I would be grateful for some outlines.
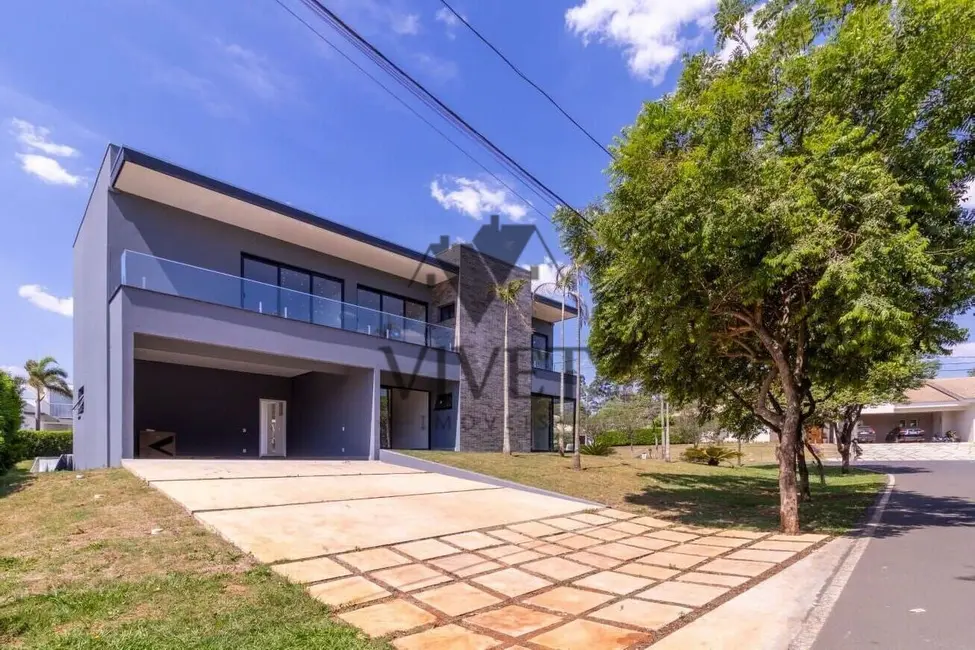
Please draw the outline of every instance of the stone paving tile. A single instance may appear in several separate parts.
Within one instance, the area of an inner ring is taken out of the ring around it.
[[[704,605],[727,592],[729,588],[676,581],[669,581],[661,583],[635,595],[635,597],[677,604],[692,607],[700,607]]]
[[[518,544],[532,541],[532,538],[528,536],[509,529],[500,529],[496,530],[488,531],[488,534],[492,536],[512,544]]]
[[[500,599],[490,594],[465,583],[456,582],[451,584],[414,594],[414,598],[450,616],[459,616],[500,603]]]
[[[649,586],[655,581],[636,576],[612,571],[605,571],[583,578],[573,583],[575,586],[588,588],[620,595],[626,595]]]
[[[581,575],[593,571],[592,567],[577,563],[563,558],[552,557],[521,565],[522,569],[551,578],[559,582],[571,579]]]
[[[590,614],[591,617],[650,629],[660,629],[693,610],[684,607],[655,603],[634,599],[625,599]]]
[[[640,535],[648,532],[653,529],[648,527],[639,525],[632,522],[624,521],[608,526],[609,529],[615,530],[632,535]]]
[[[643,516],[631,520],[630,522],[653,528],[665,528],[671,525],[673,522],[649,516]]]
[[[697,538],[697,536],[689,533],[686,533],[669,530],[658,530],[647,534],[648,536],[675,542],[686,542]]]
[[[299,583],[305,583],[316,582],[349,575],[352,573],[344,567],[326,557],[272,566],[272,570],[292,582]]]
[[[653,537],[643,536],[635,536],[619,540],[619,543],[639,547],[650,551],[659,550],[674,546],[676,542],[661,539]]]
[[[701,557],[675,553],[670,551],[663,551],[651,554],[638,560],[639,562],[672,568],[683,569],[688,569],[704,561],[706,559]]]
[[[483,561],[483,562],[461,569],[455,572],[459,577],[466,578],[490,571],[494,571],[502,568],[505,566],[500,563],[492,561]]]
[[[734,552],[727,556],[731,560],[742,560],[777,563],[785,561],[797,553],[794,551],[784,551],[762,550],[743,549]]]
[[[553,583],[515,568],[509,568],[503,570],[472,578],[473,582],[481,585],[512,598],[547,587]]]
[[[671,529],[680,532],[685,532],[701,536],[716,534],[722,530],[717,528],[712,528],[688,526],[676,526]]]
[[[431,629],[411,636],[403,637],[393,641],[393,645],[399,650],[487,650],[501,645],[500,641],[487,636],[470,631],[457,625],[452,624]]]
[[[793,542],[769,540],[758,542],[749,547],[749,549],[760,550],[787,551],[801,552],[810,546],[812,543]]]
[[[607,509],[598,511],[597,515],[608,517],[619,520],[626,520],[634,518],[638,516],[635,514],[615,509]]]
[[[571,551],[572,549],[552,543],[547,543],[535,547],[532,549],[536,552],[551,556],[560,555]]]
[[[560,586],[527,599],[523,602],[531,605],[540,607],[554,611],[572,615],[578,615],[595,608],[614,598],[613,595],[590,591],[567,586]]]
[[[756,540],[765,537],[768,533],[752,531],[736,530],[726,530],[716,534],[720,537],[734,537],[752,540]]]
[[[698,568],[699,571],[754,577],[760,575],[776,565],[772,563],[736,560],[721,558],[717,558]]]
[[[601,569],[612,569],[623,562],[617,559],[585,551],[580,551],[564,556],[568,559],[574,560]]]
[[[586,531],[579,531],[585,535],[603,541],[614,541],[628,536],[628,534],[608,527],[604,528],[597,528]]]
[[[560,529],[538,522],[532,521],[508,526],[507,529],[535,538],[562,532]]]
[[[738,538],[714,536],[707,536],[695,540],[695,543],[727,549],[736,548],[750,543],[750,540],[743,538]]]
[[[512,566],[539,559],[546,557],[544,554],[531,550],[520,550],[519,552],[498,557],[497,561],[507,565]]]
[[[620,560],[631,560],[646,555],[650,552],[646,549],[615,542],[589,547],[588,552],[600,554]]]
[[[466,550],[471,551],[499,545],[503,542],[483,533],[473,531],[442,537],[440,539]]]
[[[412,564],[403,566],[386,569],[372,573],[370,576],[399,590],[409,592],[450,581],[450,577],[420,564]]]
[[[457,553],[457,549],[438,540],[430,539],[416,541],[398,545],[393,548],[419,560],[427,560]]]
[[[341,619],[365,632],[368,636],[377,637],[396,632],[401,632],[432,623],[436,621],[436,617],[428,612],[401,599],[391,601],[370,606],[338,615]]]
[[[577,619],[564,625],[544,633],[531,639],[532,643],[556,650],[619,650],[630,646],[645,638],[643,634],[609,625],[581,619]]]
[[[655,580],[666,580],[678,574],[678,570],[666,568],[659,566],[635,562],[615,568],[615,570],[620,572],[638,576]]]
[[[686,544],[681,544],[670,549],[672,552],[703,557],[714,557],[728,551],[728,549],[719,547],[710,546],[694,543],[688,543]]]
[[[351,565],[360,571],[365,572],[376,570],[409,563],[409,559],[386,548],[376,548],[367,550],[348,553],[336,556],[338,559]]]
[[[545,627],[549,627],[561,621],[562,617],[552,614],[541,612],[516,605],[510,605],[503,608],[482,613],[467,618],[464,622],[505,635],[515,637],[520,637]]]
[[[439,568],[461,577],[466,577],[487,571],[492,569],[501,568],[501,565],[496,562],[485,560],[481,557],[472,553],[458,554],[460,555],[449,556],[432,560],[429,563]]]
[[[589,524],[584,523],[567,517],[559,517],[550,519],[543,520],[543,523],[559,528],[565,531],[575,531],[581,528],[586,528]]]
[[[547,543],[558,543],[564,539],[570,539],[574,537],[578,537],[577,533],[569,532],[563,532],[552,535],[550,535],[540,538],[540,541]]]
[[[495,559],[521,552],[524,550],[519,547],[511,544],[505,544],[505,545],[483,549],[479,551],[480,554],[490,558]]]
[[[769,538],[772,541],[804,542],[814,543],[826,539],[829,535],[813,534],[806,533],[808,534],[794,535],[786,535],[780,534],[774,535]]]
[[[308,593],[314,598],[328,605],[335,607],[341,607],[347,605],[360,604],[388,596],[389,592],[378,585],[360,576],[352,576],[309,586]]]
[[[570,536],[561,538],[558,542],[561,545],[575,550],[579,550],[602,543],[600,542],[602,541],[583,535],[571,533]]]
[[[612,518],[588,513],[572,514],[571,518],[592,526],[596,526],[613,523],[617,520]]]
[[[686,572],[675,579],[678,581],[709,585],[732,587],[738,586],[747,582],[749,578],[740,576],[719,574],[713,574],[697,572]]]

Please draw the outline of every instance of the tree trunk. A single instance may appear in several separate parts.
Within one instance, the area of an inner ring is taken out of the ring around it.
[[[575,470],[581,470],[580,428],[581,412],[580,406],[582,397],[583,383],[581,368],[581,348],[582,318],[581,295],[577,292],[576,297],[578,312],[576,319],[577,321],[577,328],[576,389],[575,410],[573,431],[574,441],[574,446],[572,468]]]
[[[810,500],[811,496],[808,467],[805,456],[803,440],[797,443],[796,452],[796,460],[799,478],[799,496],[800,500]]]
[[[41,393],[40,389],[35,389],[36,400],[35,403],[35,430],[41,430]]]
[[[559,423],[558,450],[560,457],[565,457],[565,440],[564,436],[565,426],[564,410],[565,390],[565,368],[566,364],[565,355],[565,292],[563,290],[561,304],[560,337],[560,347],[562,355],[559,377],[560,386],[559,397]]]
[[[504,454],[511,454],[511,447],[510,432],[508,424],[509,418],[509,370],[508,347],[508,307],[506,303],[504,311],[503,362],[503,448],[502,450]]]
[[[796,476],[796,451],[801,423],[799,404],[787,404],[785,417],[783,421],[782,429],[779,434],[779,451],[778,455],[779,467],[780,517],[780,526],[784,534],[799,534],[799,524],[798,499]]]

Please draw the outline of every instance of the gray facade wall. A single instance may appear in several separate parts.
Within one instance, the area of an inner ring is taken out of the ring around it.
[[[264,235],[128,194],[113,192],[108,195],[108,252],[112,281],[117,285],[121,276],[120,263],[122,252],[127,249],[236,276],[241,276],[241,255],[249,254],[344,280],[345,302],[357,304],[356,288],[360,285],[401,295],[428,303],[431,299],[431,287],[298,246]],[[214,281],[213,291],[229,291],[239,300],[239,286],[229,283],[222,285]],[[192,277],[198,283],[201,276],[195,273]]]
[[[109,147],[104,157],[74,242],[73,253],[73,294],[75,307],[73,321],[73,378],[76,392],[84,392],[84,412],[79,415],[76,411],[73,429],[74,462],[79,469],[103,466],[109,462],[109,438],[107,434],[109,426],[109,316],[108,241],[108,189],[110,181],[111,160],[116,154],[115,147]]]
[[[259,456],[259,399],[279,399],[288,401],[289,419],[293,418],[292,378],[136,360],[134,375],[134,413],[135,435],[144,428],[176,433],[177,456],[224,457],[255,457]],[[289,421],[287,436],[287,451],[291,456],[296,430]]]
[[[529,279],[528,271],[482,255],[463,244],[452,249],[458,251],[459,267],[457,312],[459,349],[462,368],[460,391],[461,416],[459,449],[463,451],[501,451],[503,436],[503,386],[504,304],[495,298],[493,291],[497,280],[520,278]],[[530,287],[527,282],[515,305],[509,309],[508,340],[510,351],[509,400],[511,443],[513,451],[531,451],[530,413],[531,371],[530,345],[532,301]]]
[[[533,369],[531,381],[531,393],[552,396],[558,398],[560,394],[559,389],[559,372],[540,369]],[[574,374],[564,374],[565,384],[564,395],[566,399],[575,399],[577,382]]]
[[[287,452],[289,456],[324,457],[369,458],[371,453],[372,417],[373,401],[371,393],[373,385],[373,370],[356,370],[347,375],[337,375],[315,372],[295,377],[292,381],[292,393]]]

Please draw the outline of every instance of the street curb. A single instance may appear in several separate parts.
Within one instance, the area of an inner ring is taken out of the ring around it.
[[[887,474],[887,484],[885,490],[878,498],[871,510],[866,522],[857,533],[855,540],[821,590],[800,629],[789,645],[789,650],[809,650],[814,644],[854,570],[874,536],[896,482],[894,474]]]

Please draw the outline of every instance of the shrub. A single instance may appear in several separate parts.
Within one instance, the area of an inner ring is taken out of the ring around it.
[[[634,433],[633,445],[648,446],[655,444],[655,441],[662,444],[662,438],[659,426],[637,429]],[[629,434],[625,431],[608,431],[597,435],[597,439],[607,439],[609,446],[628,446],[630,443]],[[692,435],[677,431],[672,428],[670,438],[671,444],[692,444],[695,442]]]
[[[14,445],[19,455],[18,461],[33,458],[39,456],[58,456],[72,453],[72,446],[73,432],[69,430],[53,430],[49,431],[21,430],[15,435]]]
[[[14,439],[21,421],[22,405],[18,381],[7,373],[0,370],[0,473],[7,471],[17,460],[14,448]]]
[[[700,447],[694,446],[686,449],[682,455],[682,459],[688,462],[717,466],[722,462],[728,462],[730,466],[732,459],[736,459],[740,457],[739,452],[724,446],[718,445],[709,445],[705,447]]]
[[[590,443],[585,444],[580,447],[580,453],[585,455],[596,456],[609,456],[612,452],[612,446],[601,437]]]

